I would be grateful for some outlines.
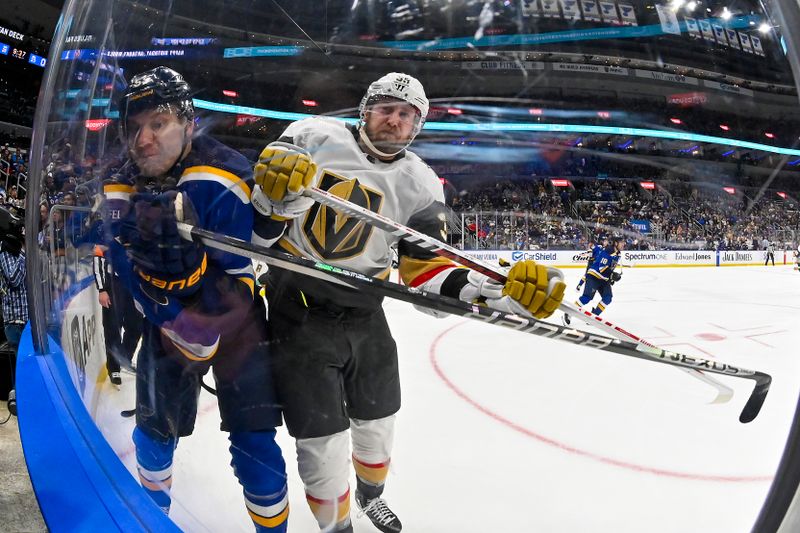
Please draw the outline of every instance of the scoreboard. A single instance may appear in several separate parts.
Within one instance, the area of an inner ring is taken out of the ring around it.
[[[31,53],[19,47],[12,46],[8,44],[0,42],[0,55],[10,56],[19,60],[26,61],[31,64],[44,68],[46,65],[46,58],[33,53]]]

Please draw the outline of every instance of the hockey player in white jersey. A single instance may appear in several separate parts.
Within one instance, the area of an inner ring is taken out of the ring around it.
[[[422,84],[410,75],[391,72],[370,85],[359,106],[360,121],[356,128],[324,116],[291,123],[280,138],[264,149],[256,166],[252,202],[257,212],[253,239],[257,244],[275,245],[292,254],[313,258],[383,279],[390,274],[393,247],[398,246],[400,274],[405,284],[470,302],[478,301],[502,310],[539,317],[549,316],[560,304],[565,286],[560,272],[526,260],[512,266],[505,286],[408,243],[313,201],[302,194],[305,187],[316,186],[441,240],[446,236],[444,197],[441,183],[431,168],[407,148],[422,128],[429,106]],[[351,532],[349,472],[350,457],[357,473],[356,504],[381,532],[400,532],[401,522],[381,497],[391,458],[395,415],[400,407],[400,389],[396,346],[389,330],[379,298],[272,267],[267,288],[270,337],[277,392],[289,432],[296,440],[299,472],[305,486],[307,500],[322,529]]]

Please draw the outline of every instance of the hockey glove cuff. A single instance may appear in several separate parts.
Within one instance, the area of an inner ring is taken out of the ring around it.
[[[297,218],[305,214],[314,205],[314,200],[308,197],[302,196],[294,196],[282,201],[274,201],[267,195],[259,185],[255,185],[251,197],[251,202],[257,212],[264,216],[280,221],[284,221]]]

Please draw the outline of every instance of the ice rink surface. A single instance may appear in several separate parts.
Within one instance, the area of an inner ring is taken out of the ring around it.
[[[433,319],[400,302],[386,301],[385,307],[400,354],[403,406],[397,418],[395,447],[385,498],[404,523],[404,532],[491,532],[748,533],[766,496],[787,437],[800,386],[800,273],[783,267],[626,268],[604,317],[664,348],[772,374],[773,384],[760,416],[747,425],[737,419],[753,387],[752,380],[719,377],[736,391],[727,404],[708,404],[716,395],[712,388],[675,368],[532,336],[459,318]],[[226,435],[220,432],[215,398],[203,391],[196,432],[181,441],[176,453],[171,517],[186,531],[252,531],[238,484],[229,466]],[[105,434],[130,471],[135,473],[135,459],[130,438],[134,420],[120,418],[119,411],[133,407],[133,376],[126,375],[121,392],[106,383],[97,418]],[[298,476],[292,439],[281,429],[278,434],[287,462],[291,503],[290,532],[317,531]],[[366,517],[358,519],[354,503],[352,513],[355,532],[376,532]],[[582,270],[566,270],[569,300]]]

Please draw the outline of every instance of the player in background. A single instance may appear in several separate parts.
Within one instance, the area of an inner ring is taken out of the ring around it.
[[[800,270],[800,245],[798,245],[796,250],[793,252],[796,264],[794,268],[796,270]]]
[[[189,86],[180,74],[163,66],[134,76],[119,103],[122,133],[130,158],[111,180],[104,183],[104,224],[109,259],[145,316],[142,342],[136,366],[136,427],[133,434],[140,480],[145,490],[165,512],[170,511],[173,455],[180,438],[193,433],[202,376],[213,369],[223,431],[229,432],[231,464],[244,491],[245,503],[257,531],[286,532],[288,508],[285,464],[275,438],[275,428],[281,421],[272,386],[262,304],[254,296],[254,275],[249,259],[204,247],[179,235],[176,222],[185,221],[209,230],[248,239],[252,234],[253,212],[250,203],[252,176],[249,162],[238,153],[207,136],[195,135],[194,112]]]
[[[611,302],[613,297],[612,285],[621,279],[621,273],[614,271],[619,262],[620,256],[625,244],[624,238],[612,237],[609,244],[599,251],[587,273],[584,291],[575,304],[581,307],[587,305],[599,291],[602,299],[592,311],[595,315],[601,314]]]
[[[407,148],[423,126],[429,106],[422,84],[410,75],[392,72],[370,84],[359,106],[360,122],[355,126],[321,116],[292,123],[277,141],[265,147],[255,168],[256,185],[251,199],[258,213],[253,239],[255,243],[278,246],[292,255],[314,258],[384,280],[390,274],[393,246],[398,248],[400,278],[408,285],[467,301],[480,301],[496,308],[538,317],[548,316],[559,306],[565,287],[561,273],[530,261],[517,262],[511,269],[505,286],[388,234],[303,197],[304,188],[314,185],[441,240],[446,238],[444,193],[436,174],[416,155]],[[401,522],[381,497],[390,467],[395,417],[401,405],[397,350],[381,305],[383,299],[271,267],[267,292],[275,381],[287,428],[296,441],[299,471],[310,507],[321,528],[330,531],[351,531],[349,469],[351,457],[356,474],[355,501],[362,512],[383,532],[400,532]]]
[[[775,257],[774,259],[775,244],[772,242],[765,239],[766,245],[765,249],[766,251],[766,256],[765,265],[766,267],[771,259],[772,265],[775,266]]]
[[[117,387],[121,386],[121,365],[133,371],[132,359],[141,336],[142,326],[142,316],[135,307],[133,300],[124,284],[114,272],[105,257],[105,253],[102,245],[95,245],[93,260],[93,273],[96,287],[98,291],[98,300],[101,306],[105,347],[106,351],[106,366],[111,383]]]
[[[605,235],[596,242],[590,241],[587,252],[590,254],[587,263],[584,275],[579,282],[576,288],[576,291],[580,291],[586,280],[586,275],[591,267],[598,253],[608,245],[608,238]]]

